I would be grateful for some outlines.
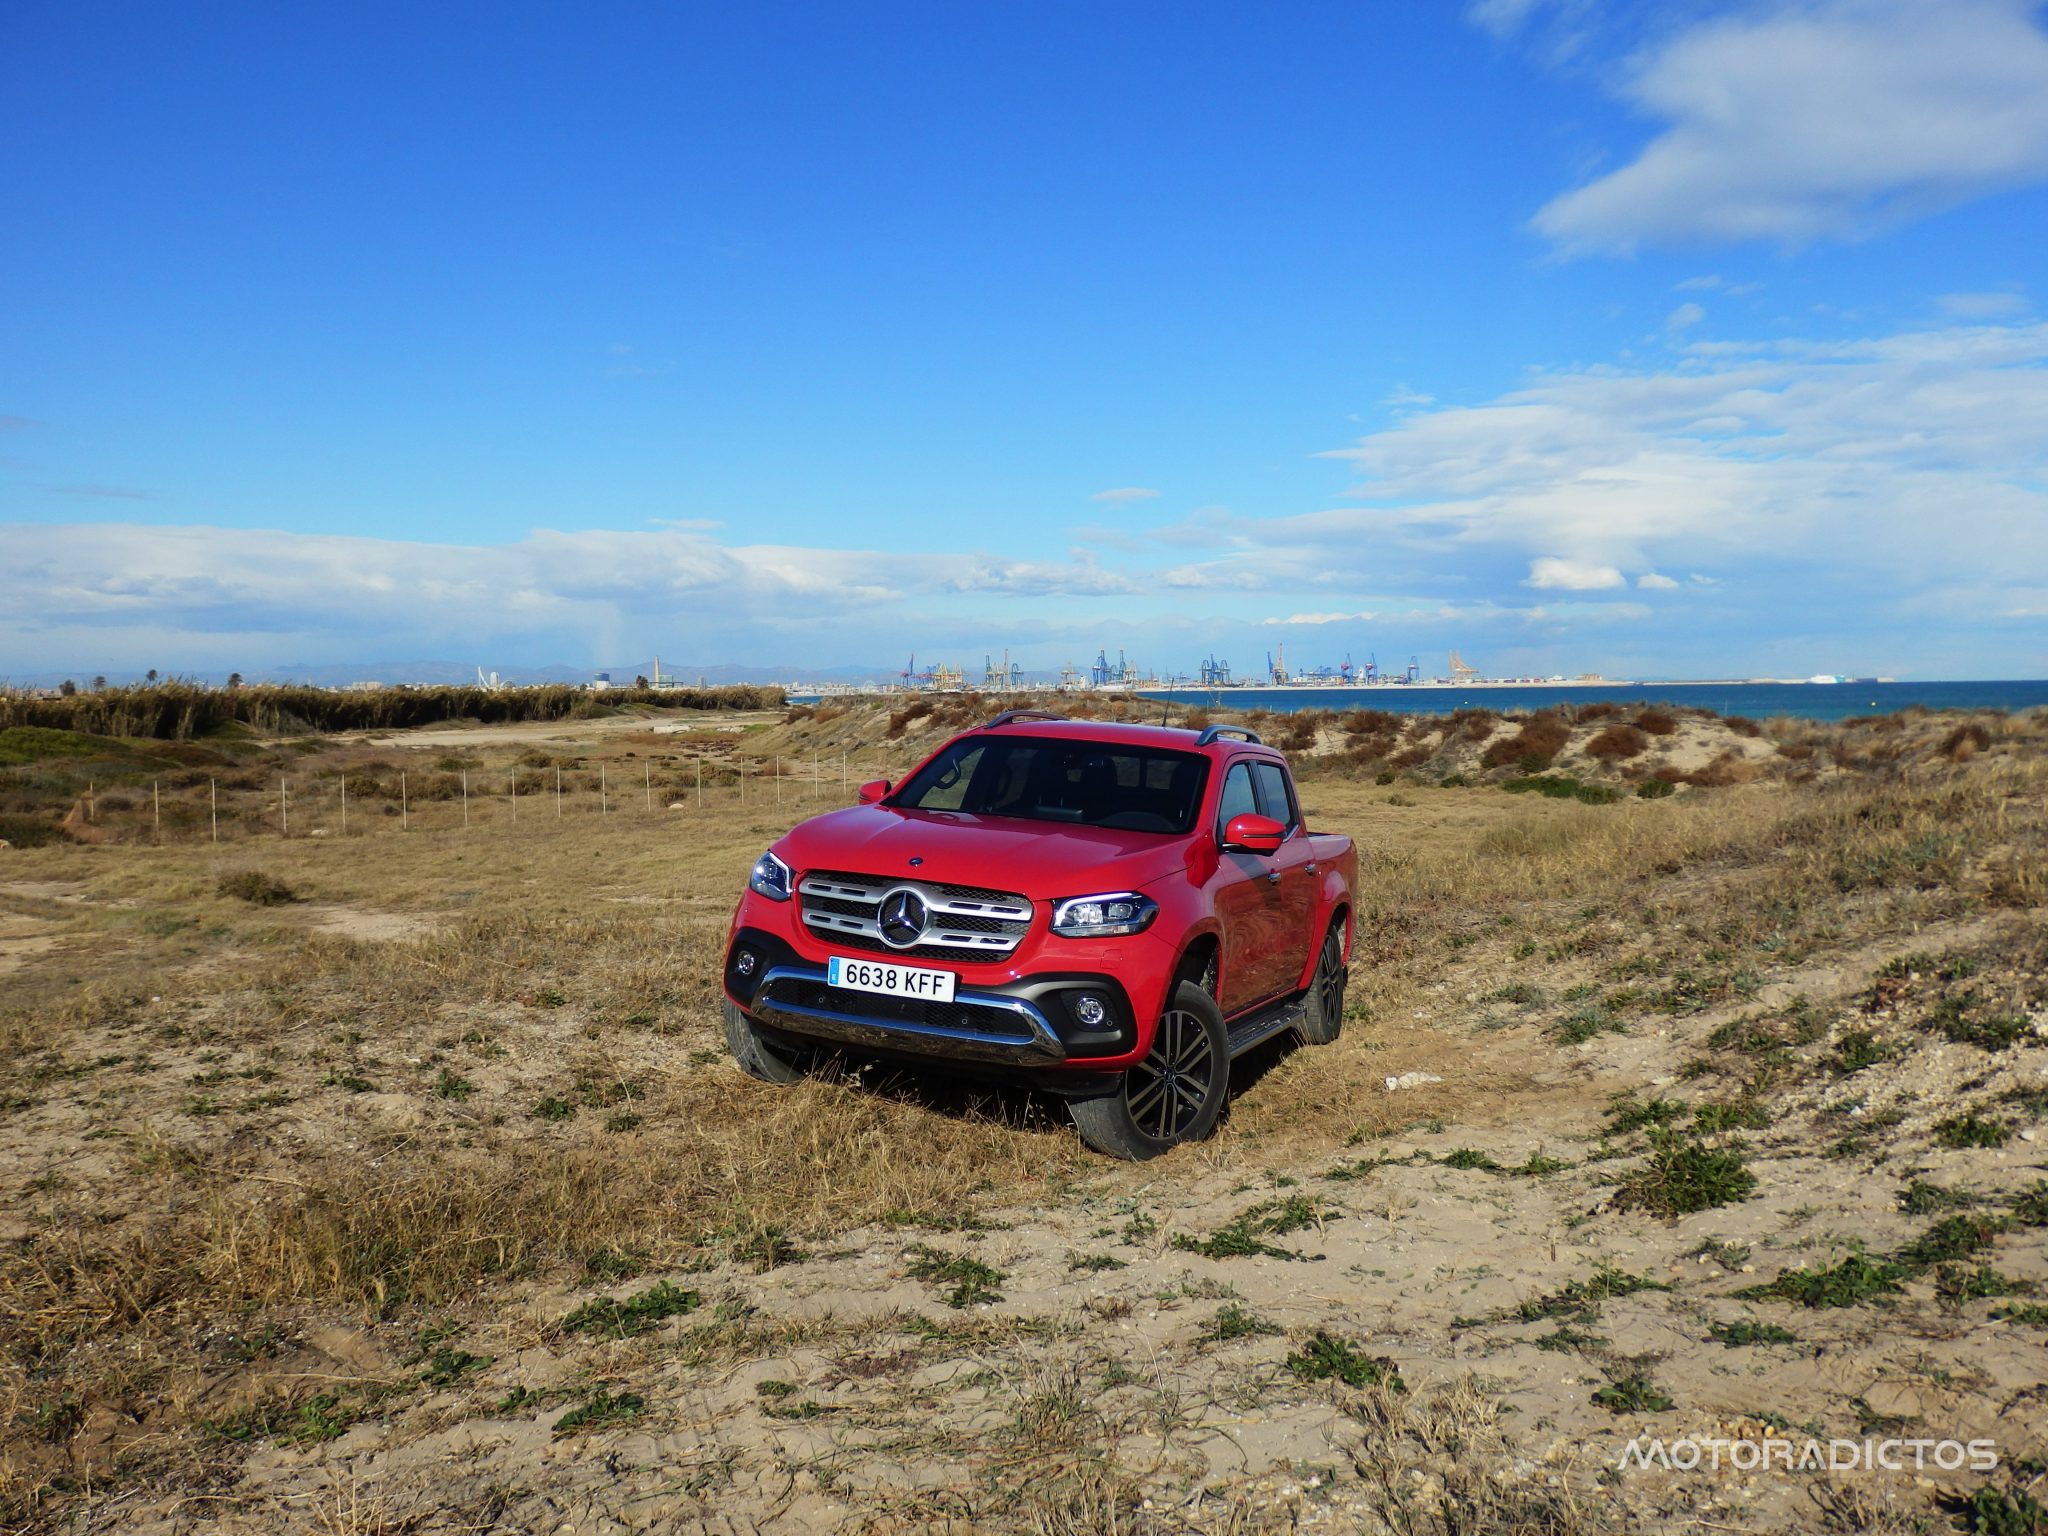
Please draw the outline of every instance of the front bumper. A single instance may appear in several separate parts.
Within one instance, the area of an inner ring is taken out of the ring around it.
[[[724,989],[729,998],[766,1029],[799,1041],[825,1042],[876,1055],[1020,1069],[1071,1068],[1130,1054],[1137,1044],[1136,1021],[1130,998],[1117,978],[1102,973],[1068,972],[1036,974],[992,984],[958,986],[952,1003],[904,999],[828,985],[826,967],[801,955],[784,938],[747,925],[735,930],[726,955]],[[1108,1015],[1098,1026],[1083,1025],[1073,1005],[1084,994],[1103,1000]]]

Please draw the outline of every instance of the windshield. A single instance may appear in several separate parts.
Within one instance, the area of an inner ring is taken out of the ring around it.
[[[1188,752],[1075,741],[978,734],[957,740],[906,782],[890,802],[899,807],[1047,821],[1138,832],[1185,834],[1196,823],[1207,772],[1207,758]]]

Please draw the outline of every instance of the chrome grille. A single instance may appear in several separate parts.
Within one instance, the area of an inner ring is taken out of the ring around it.
[[[984,888],[836,872],[812,872],[798,886],[802,921],[815,935],[849,947],[913,958],[964,961],[999,960],[1013,952],[1030,926],[1034,908],[1024,896]],[[897,890],[913,891],[925,905],[926,919],[921,939],[903,947],[884,940],[879,916],[884,899]]]

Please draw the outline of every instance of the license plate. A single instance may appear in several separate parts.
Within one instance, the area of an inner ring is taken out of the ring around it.
[[[833,987],[868,991],[896,997],[945,1002],[953,1001],[956,979],[954,972],[833,956],[828,962],[828,983]]]

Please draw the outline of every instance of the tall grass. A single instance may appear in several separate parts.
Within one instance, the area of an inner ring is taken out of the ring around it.
[[[627,705],[696,710],[745,710],[781,708],[786,699],[780,688],[746,685],[688,689],[616,689],[597,696],[568,684],[495,689],[449,686],[351,692],[287,685],[218,689],[177,681],[155,685],[112,688],[53,698],[0,692],[0,727],[33,726],[113,736],[189,741],[235,724],[275,733],[405,729],[457,719],[473,719],[492,724],[560,720],[586,711]]]

